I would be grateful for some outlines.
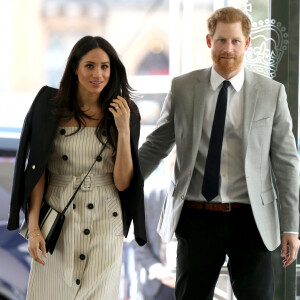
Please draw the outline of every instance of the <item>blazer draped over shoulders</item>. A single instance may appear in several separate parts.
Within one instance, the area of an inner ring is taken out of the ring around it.
[[[25,119],[23,126],[16,158],[11,199],[10,211],[7,228],[9,230],[14,230],[18,228],[20,224],[19,215],[21,208],[25,215],[25,219],[28,220],[28,207],[30,194],[45,170],[50,151],[54,140],[58,125],[58,121],[53,112],[53,99],[56,95],[58,90],[44,85],[35,98]],[[147,242],[145,224],[144,201],[143,188],[144,182],[141,173],[138,158],[138,145],[140,130],[140,116],[131,112],[130,121],[130,135],[131,151],[134,169],[134,174],[129,187],[123,191],[119,191],[119,195],[121,203],[123,216],[123,232],[125,237],[127,237],[132,220],[134,227],[134,233],[137,243],[141,246]]]

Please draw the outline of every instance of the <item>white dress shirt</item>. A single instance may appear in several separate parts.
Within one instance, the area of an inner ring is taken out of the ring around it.
[[[237,202],[250,204],[245,177],[244,162],[242,151],[242,126],[244,99],[243,95],[244,91],[243,85],[244,81],[244,67],[239,73],[229,80],[231,84],[228,88],[228,94],[224,133],[223,143],[221,156],[220,177],[220,186],[219,195],[212,200],[212,202],[231,203]],[[209,91],[205,100],[205,107],[201,138],[195,166],[186,198],[187,200],[202,201],[206,201],[201,192],[206,160],[210,139],[216,104],[219,92],[225,79],[221,76],[212,68]]]

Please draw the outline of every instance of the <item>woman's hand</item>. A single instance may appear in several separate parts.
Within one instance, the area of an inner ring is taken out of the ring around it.
[[[118,95],[117,99],[113,99],[110,105],[109,111],[113,114],[116,126],[119,134],[122,133],[130,133],[129,121],[130,119],[130,110],[126,100],[122,97]]]
[[[39,250],[40,250],[42,251],[42,255],[46,258],[47,257],[46,250],[45,241],[39,229],[34,229],[36,230],[32,230],[29,234],[28,245],[28,250],[31,257],[37,262],[45,266],[45,263],[41,258],[39,254]]]

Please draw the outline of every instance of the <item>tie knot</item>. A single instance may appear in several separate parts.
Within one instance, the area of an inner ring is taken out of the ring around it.
[[[225,80],[224,82],[223,80],[223,87],[228,88],[230,85],[231,84],[230,81]]]

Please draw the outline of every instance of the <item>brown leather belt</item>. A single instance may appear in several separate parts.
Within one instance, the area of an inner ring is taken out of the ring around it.
[[[196,209],[202,210],[206,210],[220,212],[228,212],[234,209],[240,208],[243,207],[248,206],[247,204],[237,203],[211,203],[194,201],[186,200],[184,204],[186,207]]]

